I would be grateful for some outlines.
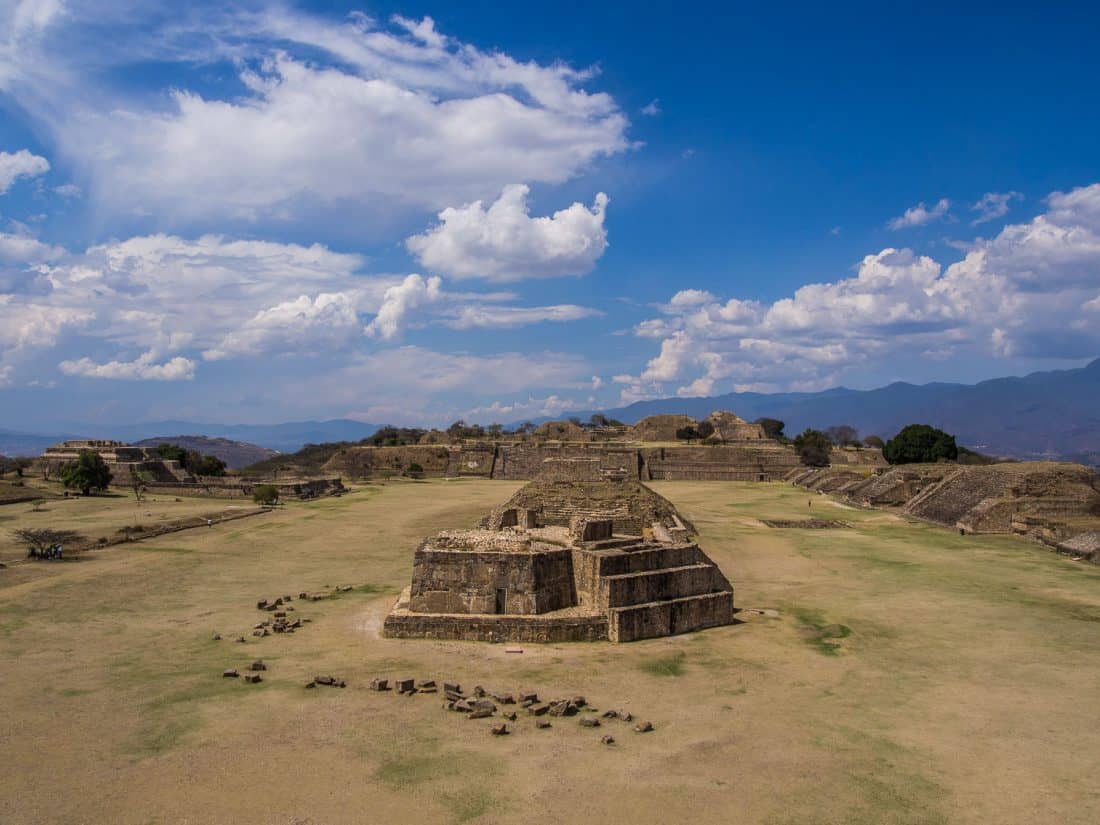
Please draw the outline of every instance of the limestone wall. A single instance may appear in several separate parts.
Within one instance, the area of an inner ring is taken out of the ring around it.
[[[465,614],[536,614],[573,606],[575,602],[572,557],[568,549],[522,552],[484,552],[457,550],[438,550],[428,546],[416,550],[409,607],[414,612]],[[505,591],[501,606],[498,591]]]
[[[451,465],[452,450],[446,446],[411,445],[398,447],[350,447],[334,455],[322,468],[323,473],[353,478],[364,478],[387,477],[406,474],[412,464],[419,464],[426,477],[444,477]]]
[[[555,461],[578,459],[596,460],[601,472],[615,472],[622,470],[631,478],[638,478],[638,457],[636,449],[625,445],[601,443],[555,442],[532,441],[499,445],[496,449],[496,457],[493,478],[516,480],[529,480],[538,477],[548,460]]]
[[[642,463],[641,475],[644,480],[695,480],[760,481],[779,480],[788,472],[799,465],[799,458],[791,447],[768,441],[758,444],[714,445],[643,448],[639,451]]]

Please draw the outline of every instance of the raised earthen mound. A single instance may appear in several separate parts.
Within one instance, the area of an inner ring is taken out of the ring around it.
[[[536,439],[566,441],[587,441],[592,439],[589,433],[582,427],[570,421],[548,421],[537,427],[533,434]]]
[[[727,411],[715,411],[710,414],[706,420],[714,427],[714,433],[707,439],[724,442],[731,441],[762,440],[766,438],[762,425],[748,422],[731,412]]]
[[[568,527],[574,517],[612,520],[616,532],[641,536],[643,528],[649,528],[656,522],[669,529],[686,528],[691,534],[696,532],[692,525],[680,517],[672,503],[638,481],[604,482],[573,482],[538,479],[524,486],[502,505],[496,508],[483,520],[483,524],[491,528],[499,528],[503,512],[510,510],[536,511],[539,525]]]
[[[427,446],[412,445],[396,447],[350,447],[339,450],[321,468],[324,473],[353,478],[368,478],[407,475],[410,471],[429,476],[442,476],[446,474],[451,458],[451,451],[445,446]]]
[[[694,427],[697,423],[695,419],[687,415],[664,414],[646,417],[640,420],[630,429],[629,434],[631,438],[644,442],[673,442],[677,441],[676,432],[686,427]]]

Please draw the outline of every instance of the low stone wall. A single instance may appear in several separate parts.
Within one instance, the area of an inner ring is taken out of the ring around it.
[[[608,637],[610,641],[620,643],[679,634],[730,624],[733,620],[733,592],[693,596],[674,600],[636,606],[612,609],[609,616]]]
[[[643,448],[639,451],[642,480],[708,480],[731,481],[768,481],[781,479],[791,470],[799,466],[799,459],[792,447],[766,441],[761,443],[726,445]]]
[[[422,546],[415,554],[409,609],[421,613],[472,614],[538,614],[573,606],[575,602],[571,552],[567,549],[521,552],[484,552],[465,550],[442,550]]]
[[[276,487],[282,500],[308,500],[341,492],[345,489],[340,478],[313,479],[284,482],[230,478],[224,479],[208,479],[192,482],[151,482],[143,485],[147,494],[251,500],[256,486],[263,485],[271,485]]]
[[[414,638],[492,642],[553,643],[607,640],[608,636],[608,621],[605,616],[555,617],[431,615],[391,613],[384,622],[383,632],[386,637],[407,639]]]

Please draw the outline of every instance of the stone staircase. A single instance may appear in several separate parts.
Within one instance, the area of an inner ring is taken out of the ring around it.
[[[608,638],[615,643],[688,632],[732,623],[733,617],[733,587],[719,569],[700,548],[688,542],[669,544],[617,537],[579,550],[580,554],[590,556],[581,563],[593,572],[595,608],[608,615]]]

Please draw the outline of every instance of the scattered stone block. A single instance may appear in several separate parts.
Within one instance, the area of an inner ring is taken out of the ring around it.
[[[568,714],[569,710],[569,704],[567,700],[559,700],[549,704],[548,715],[560,717]]]
[[[323,675],[319,675],[314,677],[314,682],[321,685],[332,685],[335,681],[334,677]]]
[[[601,738],[601,743],[605,745],[611,745],[615,744],[615,740],[613,736],[609,735],[606,735]]]
[[[550,721],[546,719],[537,719],[535,724],[537,729],[549,729],[552,725]]]
[[[231,668],[223,671],[223,677],[230,678],[238,678],[240,673],[235,669]]]
[[[311,681],[306,684],[305,688],[309,689],[313,689],[316,688],[316,682],[311,680]]]
[[[602,714],[602,717],[608,719],[613,719],[618,718],[618,712],[614,710],[608,710]]]
[[[309,598],[309,594],[308,593],[303,591],[299,593],[299,599],[301,600],[305,600]]]
[[[262,599],[257,602],[257,609],[263,610],[267,608],[269,602],[265,599]]]
[[[468,714],[468,719],[475,719],[488,718],[492,716],[494,711],[488,708],[476,708]]]
[[[475,697],[480,698],[486,696],[486,692],[484,688],[479,685],[474,687],[473,694]]]
[[[262,679],[261,675],[257,673],[253,674],[245,674],[244,679],[245,683],[260,683]]]
[[[594,717],[585,717],[580,720],[580,725],[583,727],[599,727],[600,723],[599,719]]]
[[[628,723],[632,721],[633,717],[631,713],[625,710],[618,710],[618,718],[624,722]]]
[[[474,705],[472,701],[468,699],[461,699],[453,702],[453,710],[460,712],[468,712],[474,710]]]
[[[238,643],[246,643],[246,641],[245,637],[241,636],[236,639],[237,644]]]
[[[492,696],[499,704],[515,704],[516,702],[515,697],[510,693],[497,693]]]
[[[385,691],[389,690],[389,684],[387,679],[375,678],[370,683],[370,689],[374,691]]]
[[[492,735],[497,736],[507,735],[509,732],[507,725],[503,723],[491,727],[491,731]]]
[[[461,694],[461,689],[459,683],[453,682],[449,682],[445,681],[443,684],[443,688],[446,693]]]
[[[216,633],[214,633],[212,637],[213,642],[214,641],[219,641],[222,639],[221,638],[220,634]]]
[[[587,703],[585,697],[579,695],[571,698],[570,701],[575,707],[580,708],[585,707]]]
[[[550,708],[550,704],[540,703],[538,704],[533,704],[527,707],[528,714],[536,716],[546,715]]]
[[[281,618],[285,618],[287,614],[286,615],[286,611],[275,611],[274,615],[276,619]]]
[[[345,585],[343,586],[337,586],[337,592],[350,592],[355,588],[351,585]]]
[[[514,712],[509,712],[511,713],[504,714],[504,718],[510,721],[516,721],[518,715]]]
[[[394,688],[398,694],[411,693],[415,690],[414,683],[415,685],[414,679],[399,679],[394,681]]]
[[[651,722],[647,721],[639,721],[634,727],[635,732],[642,733],[654,731],[654,727]]]
[[[534,692],[521,692],[519,695],[519,699],[520,703],[538,703],[538,695]]]
[[[253,671],[266,671],[267,667],[265,663],[261,660],[257,660],[251,663],[250,668]]]
[[[284,603],[292,601],[292,596],[290,595],[284,595],[282,598]]]

